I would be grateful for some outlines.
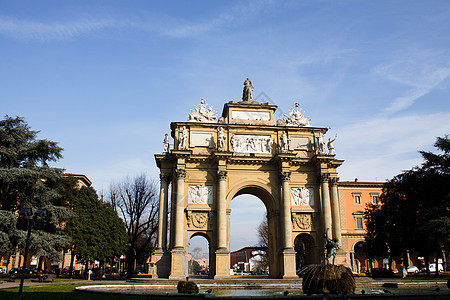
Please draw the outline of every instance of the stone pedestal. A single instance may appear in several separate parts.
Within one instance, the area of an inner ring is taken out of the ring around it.
[[[169,277],[169,279],[178,280],[185,280],[188,275],[186,253],[184,249],[185,248],[174,248],[171,252],[171,267],[172,265],[171,273]]]
[[[351,267],[351,262],[350,264],[348,260],[347,262],[347,257],[346,252],[341,249],[338,249],[336,252],[335,265],[344,265],[348,267]],[[330,263],[331,261],[333,259],[330,259]]]
[[[231,277],[230,274],[230,255],[229,251],[225,248],[220,248],[215,251],[216,260],[216,273],[214,277],[215,280],[220,279],[228,279]]]
[[[170,256],[171,256],[169,251],[158,248],[155,251],[155,265],[156,265],[154,274],[153,275],[154,278],[169,278],[170,272],[170,267],[171,261]]]
[[[283,249],[281,253],[281,261],[283,265],[282,275],[281,278],[286,279],[298,279],[298,277],[296,274],[296,262],[295,257],[296,253],[294,249],[288,249]]]

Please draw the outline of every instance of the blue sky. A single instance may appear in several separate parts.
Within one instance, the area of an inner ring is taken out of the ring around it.
[[[436,137],[450,133],[450,1],[444,1],[113,1],[0,1],[0,111],[2,115],[23,116],[33,129],[42,131],[39,137],[57,141],[64,149],[64,159],[53,166],[66,168],[68,172],[87,174],[97,190],[106,190],[110,182],[145,172],[156,179],[158,174],[153,155],[162,151],[162,141],[171,121],[185,121],[190,110],[203,98],[220,113],[225,102],[241,99],[243,82],[247,76],[254,82],[254,95],[264,94],[263,99],[279,106],[278,118],[292,109],[297,101],[310,118],[313,126],[330,127],[329,136],[338,136],[335,145],[337,157],[346,160],[339,173],[340,180],[382,181],[421,163],[420,150],[431,150]]]

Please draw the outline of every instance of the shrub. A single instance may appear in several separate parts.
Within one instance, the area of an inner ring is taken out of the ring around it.
[[[179,281],[177,285],[177,287],[178,293],[193,294],[199,293],[199,290],[197,285],[195,282],[185,281]]]

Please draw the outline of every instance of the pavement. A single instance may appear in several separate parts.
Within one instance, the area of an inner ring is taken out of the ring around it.
[[[27,280],[29,281],[24,281],[24,286],[46,285],[63,284],[90,284],[94,285],[99,284],[121,284],[128,283],[124,280],[90,280],[68,281],[59,281],[55,282],[47,281],[43,282],[35,281],[31,281]],[[0,281],[0,289],[14,288],[20,286],[20,279],[16,279],[14,282]]]

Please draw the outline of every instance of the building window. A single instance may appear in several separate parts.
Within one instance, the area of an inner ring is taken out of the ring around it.
[[[356,218],[355,216],[356,224],[356,229],[364,229],[363,223],[364,225],[363,218],[364,217],[358,216]]]
[[[374,195],[373,194],[372,199],[373,204],[377,204],[375,205],[379,204],[379,196],[378,195]]]
[[[354,203],[357,204],[361,204],[361,194],[359,193],[353,193]]]

